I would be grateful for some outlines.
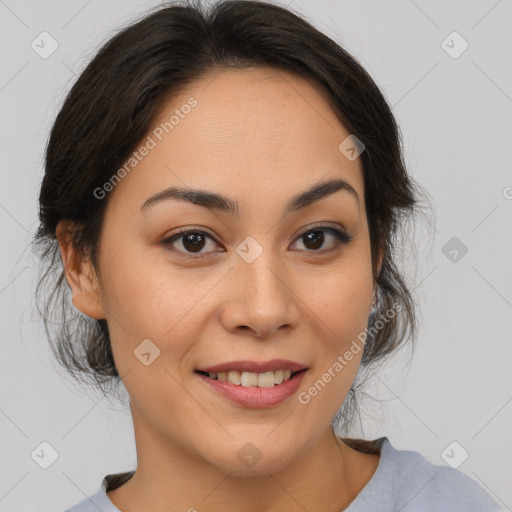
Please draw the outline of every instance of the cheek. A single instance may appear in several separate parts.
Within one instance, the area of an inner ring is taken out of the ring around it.
[[[140,353],[151,352],[151,358],[160,365],[164,364],[172,372],[182,358],[190,349],[200,336],[199,327],[200,323],[191,321],[201,311],[197,306],[201,297],[198,288],[192,293],[188,286],[182,287],[174,281],[172,287],[160,276],[157,280],[148,274],[144,280],[122,279],[121,289],[111,286],[107,302],[110,334],[116,365],[126,371],[134,365],[140,370],[139,363],[133,356],[140,358]]]
[[[174,419],[182,414],[187,418],[200,416],[205,423],[209,417],[201,417],[204,413],[184,390],[185,375],[180,365],[193,348],[196,341],[201,335],[198,317],[201,313],[199,302],[204,292],[200,286],[195,286],[183,276],[161,274],[164,269],[149,265],[134,258],[121,258],[104,267],[110,270],[105,281],[105,305],[108,310],[109,326],[112,349],[116,366],[126,388],[138,411],[143,411],[151,417],[154,425],[169,425],[169,418],[173,418],[173,435],[178,436],[187,427]]]
[[[113,237],[114,227],[110,233],[106,232],[101,249],[102,296],[104,307],[113,318],[113,325],[120,324],[134,335],[146,337],[154,336],[160,338],[177,324],[180,318],[184,317],[191,304],[198,302],[200,297],[200,288],[191,278],[192,274],[188,271],[176,267],[169,263],[161,247],[148,245],[141,238],[135,238],[133,233],[128,232],[123,236]]]
[[[301,390],[297,397],[298,402],[308,411],[308,415],[317,418],[322,422],[330,421],[343,402],[353,383],[359,368],[364,348],[364,333],[367,326],[368,310],[368,301],[362,299],[359,287],[349,291],[346,286],[343,293],[338,290],[330,296],[333,300],[323,305],[321,321],[317,322],[317,335],[315,339],[315,357],[314,362]]]
[[[303,293],[312,309],[318,317],[319,326],[323,328],[324,336],[318,337],[325,342],[325,354],[330,353],[334,350],[341,350],[354,337],[366,329],[373,287],[370,259],[365,263],[365,253],[361,253],[356,256],[346,259],[334,268],[322,270],[326,275],[316,277],[316,284],[309,290],[305,289]]]
[[[364,348],[364,334],[366,330],[373,286],[370,259],[366,257],[366,252],[361,252],[356,256],[348,258],[335,269],[331,269],[325,274],[330,277],[323,279],[317,279],[317,284],[307,293],[308,303],[316,318],[315,357],[316,362],[305,384],[305,392],[299,397],[299,402],[311,408],[311,414],[321,414],[337,410],[348,392],[358,371]]]
[[[172,271],[170,265],[163,265],[152,257],[159,248],[122,245],[121,241],[114,249],[112,239],[102,247],[101,262],[102,302],[107,316],[112,347],[117,367],[121,375],[129,371],[140,371],[143,366],[140,355],[150,352],[150,360],[155,360],[153,370],[165,360],[165,366],[171,369],[173,365],[171,359],[177,362],[188,349],[194,333],[184,336],[183,331],[184,327],[194,328],[187,319],[189,313],[201,299],[201,288],[191,282],[186,272]]]

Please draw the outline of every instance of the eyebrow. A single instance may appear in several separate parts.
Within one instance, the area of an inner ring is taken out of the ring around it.
[[[227,213],[233,215],[238,216],[239,212],[238,207],[238,202],[222,195],[204,190],[176,187],[171,187],[152,196],[145,201],[141,207],[141,211],[150,206],[165,200],[182,200],[209,209]],[[291,198],[285,207],[283,215],[286,215],[304,208],[339,191],[346,191],[359,202],[359,197],[355,189],[346,181],[339,179],[332,179],[315,185]]]

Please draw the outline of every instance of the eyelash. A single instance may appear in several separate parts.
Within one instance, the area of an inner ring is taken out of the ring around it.
[[[327,231],[333,234],[337,238],[337,242],[333,248],[325,250],[306,250],[306,252],[314,254],[320,254],[327,253],[338,248],[341,244],[350,244],[352,237],[340,230],[326,225],[320,224],[309,228],[298,236],[296,240],[298,240],[304,237],[311,232],[320,231]],[[199,229],[183,229],[165,239],[161,242],[163,246],[168,247],[172,245],[177,240],[182,239],[189,234],[200,234],[205,236],[216,242],[212,236],[205,232]],[[177,251],[174,249],[170,249],[186,258],[193,259],[203,258],[205,253],[189,253],[181,251]]]

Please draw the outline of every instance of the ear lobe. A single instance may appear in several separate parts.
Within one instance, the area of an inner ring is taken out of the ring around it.
[[[373,276],[373,286],[372,295],[371,295],[369,308],[371,314],[375,310],[377,303],[376,286],[377,288],[377,280],[380,274],[384,257],[384,250],[382,247],[377,251],[377,255],[372,265],[373,269],[372,268]]]
[[[385,249],[383,248],[382,247],[379,251],[378,255],[378,259],[376,276],[379,276],[380,273],[382,268],[382,265],[384,257]]]
[[[383,245],[380,245],[376,252],[377,253],[375,259],[375,260],[372,265],[373,269],[373,275],[374,285],[381,271],[386,249]]]
[[[73,231],[76,227],[72,221],[67,220],[63,220],[58,223],[56,230],[56,236],[58,241],[64,269],[67,282],[70,287],[72,294],[72,301],[75,307],[84,314],[95,319],[104,319],[105,315],[104,310],[101,304],[101,292],[96,272],[92,263],[89,257],[74,246],[72,239]]]

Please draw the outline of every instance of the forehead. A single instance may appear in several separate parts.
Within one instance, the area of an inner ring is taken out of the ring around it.
[[[293,159],[294,154],[304,153],[309,149],[313,149],[313,143],[322,139],[324,148],[337,149],[339,136],[348,134],[328,104],[326,93],[310,80],[288,72],[268,67],[263,68],[227,69],[212,71],[164,104],[154,120],[157,126],[169,120],[169,113],[184,106],[193,95],[198,104],[191,113],[187,132],[173,129],[173,137],[188,148],[201,146],[204,151],[222,152],[238,161],[250,155],[260,159],[285,156],[287,160]]]
[[[213,70],[164,101],[157,112],[147,136],[141,143],[152,146],[115,189],[115,195],[122,189],[140,205],[150,195],[170,186],[190,186],[219,191],[242,202],[255,196],[281,201],[323,179],[339,177],[347,181],[364,197],[361,159],[349,160],[337,147],[350,135],[328,104],[326,93],[312,81],[287,72],[269,67],[256,68]]]

